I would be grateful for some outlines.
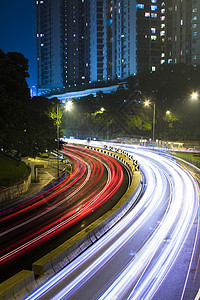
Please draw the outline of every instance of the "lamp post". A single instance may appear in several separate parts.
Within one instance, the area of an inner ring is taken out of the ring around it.
[[[155,121],[156,107],[155,102],[153,102],[153,125],[152,123],[153,131],[152,129],[153,133],[153,138],[152,139],[154,143],[155,139]],[[146,100],[144,103],[145,106],[149,106],[151,102],[149,101],[151,100]]]
[[[57,102],[57,163],[58,177],[59,179],[59,169],[60,171],[59,166],[59,145],[60,145],[59,141],[60,137],[59,132],[60,123],[59,118],[60,112],[59,108],[59,104]],[[69,111],[71,110],[73,106],[73,102],[71,101],[66,101],[65,106],[65,110]]]
[[[57,163],[58,177],[59,179],[59,107],[57,102]]]

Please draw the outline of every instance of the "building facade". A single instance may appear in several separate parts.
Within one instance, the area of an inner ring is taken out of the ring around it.
[[[164,2],[161,11],[161,19],[163,28],[162,35],[161,45],[162,51],[162,56],[161,63],[178,63],[182,62],[188,65],[196,66],[200,64],[200,1],[196,0],[187,1],[185,0],[169,0]]]
[[[137,35],[136,28],[136,0],[129,1],[131,0],[113,0],[111,8],[112,8],[112,41],[111,45],[112,49],[112,55],[111,59],[112,63],[112,72],[111,79],[114,80],[115,78],[122,79],[126,78],[131,75],[137,74],[136,51],[136,33]]]
[[[63,88],[70,88],[70,86],[79,85],[79,86],[84,85],[85,81],[89,81],[89,4],[87,1],[75,0],[64,0],[64,8],[63,15],[64,13],[63,36],[63,75]]]
[[[156,71],[160,65],[161,51],[161,35],[160,37],[161,29],[161,0],[144,0],[142,1],[137,1],[137,72],[142,72],[147,70],[150,71]]]
[[[92,83],[113,81],[117,79],[123,80],[129,76],[145,71],[156,71],[161,64],[182,62],[186,64],[196,66],[200,64],[200,0],[194,0],[70,0],[37,0],[36,4],[37,20],[37,67],[38,89],[40,93],[45,92],[55,93],[69,90],[73,87],[83,88]]]
[[[42,0],[44,1],[36,1],[36,7],[37,21],[36,25],[37,31],[37,87],[42,93],[46,93],[50,90],[58,91],[63,88],[63,33],[62,35],[63,27],[63,0],[55,0],[49,1]]]

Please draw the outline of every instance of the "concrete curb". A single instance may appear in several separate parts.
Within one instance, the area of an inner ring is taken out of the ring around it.
[[[73,237],[40,259],[33,263],[32,268],[35,275],[39,276],[37,280],[38,285],[40,285],[52,276],[56,272],[60,270],[80,254],[104,234],[120,220],[124,215],[137,201],[138,196],[141,191],[142,185],[140,184],[140,180],[141,176],[139,171],[135,172],[134,171],[132,183],[127,191],[115,206],[105,214]],[[133,171],[135,165],[128,159],[122,155],[117,154],[115,158],[117,158]],[[113,156],[113,152],[99,148],[91,147],[92,150],[96,150]]]
[[[21,271],[4,282],[0,284],[0,300],[17,299],[22,299],[29,294],[38,287],[34,277],[34,271],[23,270]]]
[[[118,222],[131,207],[137,203],[137,199],[141,191],[142,187],[140,183],[141,176],[139,171],[134,172],[135,166],[132,160],[123,155],[112,153],[114,152],[95,147],[86,146],[87,148],[107,154],[117,159],[128,167],[133,176],[132,177],[132,182],[129,188],[115,206],[101,217],[71,238],[32,264],[32,271],[23,270],[7,280],[0,285],[0,300],[18,299],[22,299],[27,295],[54,275],[73,260]]]

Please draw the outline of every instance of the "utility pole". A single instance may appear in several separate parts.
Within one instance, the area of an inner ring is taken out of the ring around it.
[[[59,177],[59,111],[58,102],[57,105],[57,163],[58,175],[58,179]]]
[[[155,101],[153,104],[153,143],[155,140],[155,112],[156,114],[155,107]]]

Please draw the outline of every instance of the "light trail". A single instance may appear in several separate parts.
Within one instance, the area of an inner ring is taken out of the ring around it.
[[[80,149],[80,147],[68,147],[62,151],[67,155],[71,151],[77,165],[75,169],[74,175],[71,181],[59,186],[58,189],[51,190],[51,194],[47,193],[47,197],[35,197],[40,201],[31,200],[32,205],[24,207],[20,210],[14,211],[2,218],[1,223],[9,220],[9,226],[1,232],[1,237],[5,236],[8,240],[8,235],[16,232],[16,238],[12,240],[12,245],[4,243],[0,251],[1,255],[0,262],[6,262],[10,259],[22,254],[25,251],[41,243],[62,232],[87,216],[108,200],[118,190],[122,183],[124,176],[122,167],[117,161],[103,154],[96,153],[94,157],[93,151],[85,149]],[[44,221],[38,224],[36,228],[31,229],[30,231],[26,229],[26,225],[33,226],[34,222],[55,211],[55,217],[48,218]],[[35,211],[36,206],[40,208],[41,203],[46,206],[40,211]],[[24,228],[25,232],[19,237],[18,230]],[[69,187],[74,187],[75,182],[80,182],[79,186],[69,190]],[[31,214],[24,218],[22,214],[29,212],[30,209]],[[102,179],[106,169],[107,175],[105,179]],[[62,211],[57,210],[58,207],[62,207]],[[13,222],[17,216],[17,222]],[[103,182],[96,186],[101,181]],[[79,161],[82,165],[78,164]],[[82,194],[79,196],[80,191]],[[47,201],[48,205],[45,205]],[[86,162],[86,157],[88,162]]]
[[[149,201],[149,197],[152,197],[154,189],[155,184],[157,181],[158,186],[162,187],[162,176],[157,170],[156,166],[150,168],[148,163],[146,160],[146,176],[148,179],[150,184],[147,187],[146,192],[141,200],[135,208],[112,229],[104,236],[87,250],[78,258],[68,266],[60,272],[50,281],[50,285],[48,284],[41,287],[35,294],[31,295],[29,299],[36,299],[40,296],[46,291],[50,289],[51,285],[53,286],[57,283],[62,279],[66,277],[74,270],[87,260],[92,260],[96,253],[103,251],[100,249],[107,244],[112,245],[96,260],[93,261],[89,267],[69,284],[60,293],[56,294],[55,299],[61,299],[62,296],[65,297],[70,294],[74,287],[79,286],[84,282],[84,278],[91,276],[96,272],[117,252],[119,248],[123,246],[130,237],[130,236],[137,232],[144,223],[146,218],[152,215],[155,206],[159,205],[162,198],[162,188],[159,188],[159,191],[157,195],[153,200],[154,201]],[[146,209],[144,213],[141,214],[144,205],[146,205]],[[129,227],[129,229],[122,234],[123,230],[127,227]],[[116,235],[119,237],[113,244],[113,239],[115,239]],[[133,224],[133,219],[135,221]]]
[[[103,266],[109,263],[110,259],[120,251],[127,242],[143,229],[146,223],[160,207],[165,207],[164,213],[158,220],[157,225],[147,240],[142,243],[136,254],[123,271],[116,275],[116,279],[106,286],[103,293],[98,299],[150,299],[152,298],[172,267],[189,233],[198,211],[198,192],[193,177],[177,164],[173,161],[155,153],[126,147],[126,151],[132,151],[141,163],[141,168],[145,174],[148,183],[144,195],[135,207],[105,235],[76,259],[34,292],[27,299],[65,299],[73,297],[81,287],[87,286],[94,274],[98,273]]]

